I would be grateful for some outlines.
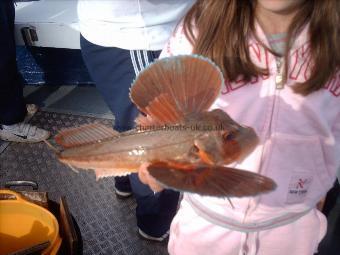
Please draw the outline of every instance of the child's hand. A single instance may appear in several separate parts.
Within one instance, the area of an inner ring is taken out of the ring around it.
[[[165,188],[159,184],[149,173],[147,169],[149,163],[143,163],[140,167],[138,171],[138,176],[141,182],[147,185],[155,192],[159,192],[163,190]]]

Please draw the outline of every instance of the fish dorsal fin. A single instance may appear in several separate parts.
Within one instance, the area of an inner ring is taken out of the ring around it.
[[[201,56],[195,55],[182,55],[158,60],[149,66],[140,73],[132,85],[130,93],[131,99],[139,109],[141,111],[152,118],[157,123],[167,124],[168,123],[177,123],[183,120],[186,115],[198,113],[208,110],[217,97],[224,82],[222,73],[218,67],[210,60]]]
[[[87,124],[74,128],[65,129],[58,133],[55,137],[55,141],[64,148],[70,148],[93,143],[119,135],[119,133],[111,128],[98,123],[91,124]]]
[[[137,117],[135,121],[138,126],[146,126],[163,125],[167,123],[176,123],[180,120],[185,119],[183,113],[179,112],[176,108],[172,99],[168,94],[161,94],[156,98],[151,101],[147,107],[145,107],[144,112],[146,116],[141,115]]]
[[[178,111],[178,110],[175,105],[175,103],[169,94],[161,94],[150,102],[148,106],[145,109],[147,116],[150,116],[150,118],[154,119],[155,124],[175,123],[179,121],[184,119],[184,116],[182,112]]]

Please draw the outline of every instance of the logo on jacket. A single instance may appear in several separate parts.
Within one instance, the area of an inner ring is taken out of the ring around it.
[[[292,176],[289,184],[288,191],[287,199],[286,203],[290,204],[299,203],[303,202],[304,201],[306,196],[307,196],[308,190],[312,182],[313,178],[311,175],[305,174],[298,174]]]

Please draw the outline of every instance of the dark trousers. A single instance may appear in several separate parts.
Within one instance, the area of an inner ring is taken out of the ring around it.
[[[23,89],[18,72],[16,62],[16,50],[14,38],[14,25],[15,13],[13,1],[9,0],[1,0],[0,3],[0,124],[9,125],[23,121],[26,114],[26,108],[23,96]]]
[[[115,123],[114,128],[119,131],[125,131],[133,128],[135,119],[138,114],[138,111],[129,98],[129,90],[131,85],[137,74],[156,58],[159,56],[160,51],[142,51],[136,50],[132,51],[111,47],[103,47],[93,44],[82,37],[80,40],[83,58],[91,76],[95,83],[97,88],[115,116]],[[157,237],[162,236],[169,228],[172,220],[176,212],[179,197],[179,193],[171,190],[166,190],[156,194],[146,185],[142,184],[136,174],[132,174],[127,177],[123,177],[115,178],[116,188],[123,191],[132,191],[137,203],[136,214],[138,227],[147,234]]]

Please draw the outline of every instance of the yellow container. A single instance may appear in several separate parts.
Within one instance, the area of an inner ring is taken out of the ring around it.
[[[54,215],[44,208],[26,200],[19,194],[10,190],[0,190],[0,194],[13,195],[15,199],[0,200],[0,255],[5,255],[9,253],[34,246],[49,241],[51,245],[42,252],[43,255],[56,255],[61,245],[61,239],[59,235],[59,225]]]

